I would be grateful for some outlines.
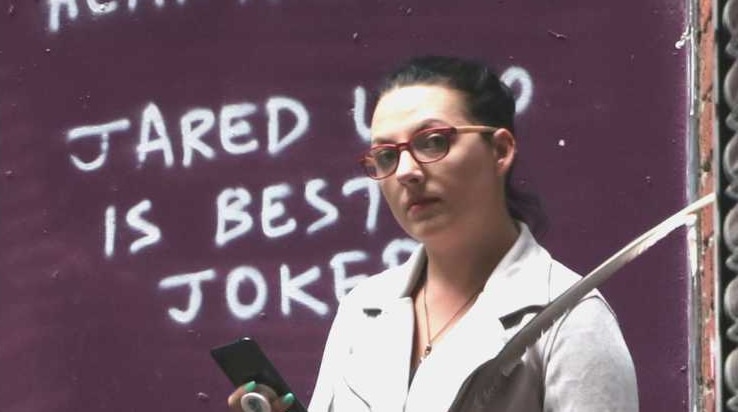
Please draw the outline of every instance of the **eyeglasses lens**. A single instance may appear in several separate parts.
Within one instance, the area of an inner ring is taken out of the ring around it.
[[[450,144],[450,139],[454,133],[454,129],[430,129],[432,130],[423,131],[413,137],[406,146],[415,160],[421,163],[428,163],[440,160],[448,153]],[[380,179],[388,176],[394,172],[398,164],[402,145],[381,145],[371,149],[363,161],[365,169],[368,175],[376,179]]]
[[[396,147],[388,146],[382,146],[370,150],[368,158],[365,160],[364,164],[368,174],[373,177],[380,178],[391,174],[394,170],[398,162],[399,156],[399,152]]]
[[[449,139],[453,133],[453,129],[444,129],[442,130],[431,130],[420,134],[414,137],[410,143],[411,149],[416,159],[421,162],[431,162],[439,160],[447,154],[449,149]]]

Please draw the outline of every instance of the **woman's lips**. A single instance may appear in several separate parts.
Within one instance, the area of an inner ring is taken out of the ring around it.
[[[424,198],[419,198],[409,201],[407,209],[408,213],[415,213],[420,212],[435,203],[439,200],[438,198],[428,197],[422,197]]]

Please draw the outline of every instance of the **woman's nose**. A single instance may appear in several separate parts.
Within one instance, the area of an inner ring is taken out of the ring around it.
[[[422,181],[423,177],[423,173],[419,163],[414,159],[408,150],[404,150],[399,153],[398,164],[395,173],[397,179],[401,182],[405,183]]]

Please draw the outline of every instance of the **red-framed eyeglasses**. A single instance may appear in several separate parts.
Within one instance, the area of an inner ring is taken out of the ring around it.
[[[441,160],[448,154],[452,139],[459,134],[468,133],[494,133],[499,128],[488,126],[459,126],[455,127],[439,127],[420,130],[413,135],[407,142],[399,143],[385,143],[374,145],[358,160],[363,166],[367,175],[373,179],[380,180],[390,176],[396,171],[399,162],[400,154],[403,150],[407,150],[416,162],[423,164],[431,163]]]

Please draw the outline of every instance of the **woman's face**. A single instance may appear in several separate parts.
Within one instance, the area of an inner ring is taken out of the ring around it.
[[[450,246],[454,243],[491,235],[508,217],[504,195],[504,178],[514,158],[514,137],[502,128],[495,133],[491,143],[478,133],[464,133],[452,138],[448,155],[435,163],[418,164],[407,151],[402,151],[395,174],[379,181],[383,195],[397,221],[410,236],[424,243],[440,241],[440,245]],[[434,127],[461,126],[474,124],[466,113],[462,92],[442,86],[418,84],[396,88],[385,93],[378,102],[371,123],[372,144],[406,142],[418,131]]]

